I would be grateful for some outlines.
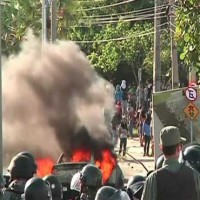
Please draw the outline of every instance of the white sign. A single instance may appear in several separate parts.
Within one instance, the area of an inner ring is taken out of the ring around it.
[[[192,87],[188,87],[185,92],[186,98],[191,101],[195,101],[197,98],[197,93],[196,89],[195,89]]]

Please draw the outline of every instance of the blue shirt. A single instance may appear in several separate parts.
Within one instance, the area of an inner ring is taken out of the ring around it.
[[[151,136],[151,129],[150,125],[149,125],[145,123],[143,125],[143,134],[147,136]]]

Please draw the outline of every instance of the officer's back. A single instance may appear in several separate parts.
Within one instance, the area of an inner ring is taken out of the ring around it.
[[[28,179],[29,179],[34,176],[32,175],[34,174],[32,164],[29,158],[23,155],[18,155],[20,156],[15,156],[11,161],[11,162],[9,166],[10,178],[10,183],[8,187],[3,189],[1,199],[4,200],[17,200],[21,199],[21,193],[22,195],[24,191],[24,187]]]

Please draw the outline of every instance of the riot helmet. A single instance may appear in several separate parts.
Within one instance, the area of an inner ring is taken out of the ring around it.
[[[70,185],[70,189],[78,192],[81,192],[81,174],[82,173],[78,172],[74,174],[71,180]]]
[[[34,177],[34,178],[29,179],[26,184],[24,190],[24,194],[22,195],[22,199],[25,200],[52,200],[52,196],[51,192],[50,185],[49,183],[40,178],[38,178]]]
[[[108,180],[105,185],[111,186],[117,189],[123,189],[124,187],[124,176],[122,171],[119,165],[117,164]]]
[[[165,155],[161,154],[156,161],[155,168],[157,170],[161,168],[162,168],[164,160],[164,156]]]
[[[89,199],[94,200],[94,199],[96,195],[97,190],[102,186],[102,173],[99,168],[94,165],[90,164],[84,166],[80,173],[81,173],[80,179],[81,181],[81,197],[79,198],[83,199],[87,197]]]
[[[31,162],[29,158],[25,156],[21,155],[13,157],[9,165],[9,170],[11,178],[11,180],[18,179],[23,179],[27,180],[31,178],[32,177],[33,177],[32,163]]]
[[[199,172],[200,172],[200,147],[196,146],[197,145],[193,145],[188,147],[184,150],[183,154],[183,158],[185,162],[185,164],[190,166],[195,169]]]
[[[36,164],[34,156],[29,152],[27,151],[23,151],[25,152],[21,152],[16,155],[18,156],[19,155],[23,155],[29,158],[32,164],[33,168],[33,173],[36,174],[37,170],[37,164]]]
[[[50,187],[52,195],[52,199],[55,200],[61,200],[63,198],[63,194],[62,185],[61,183],[56,176],[52,175],[48,175],[44,177],[43,180],[48,182],[50,185]]]
[[[130,200],[130,199],[127,193],[123,191],[115,189],[114,187],[108,186],[104,186],[102,187],[98,190],[96,195],[95,200]]]
[[[82,173],[78,172],[74,174],[72,178],[70,183],[70,187],[72,199],[77,199],[77,197],[79,197],[81,193],[81,174]]]
[[[133,196],[138,199],[141,199],[144,186],[145,181],[138,181],[140,182],[136,182],[132,185],[131,185],[130,189],[132,193]]]
[[[91,187],[98,188],[102,186],[102,173],[100,169],[94,165],[90,164],[85,165],[81,171],[81,180],[82,184],[86,185],[87,187]]]
[[[140,175],[136,175],[132,177],[131,177],[128,182],[127,184],[127,188],[129,188],[134,184],[138,182],[145,181],[145,177]]]

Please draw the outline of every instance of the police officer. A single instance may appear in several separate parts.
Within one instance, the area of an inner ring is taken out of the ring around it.
[[[145,181],[145,177],[140,175],[136,175],[132,177],[128,180],[127,187],[128,188],[129,188],[134,184],[141,181]]]
[[[50,187],[49,183],[40,178],[38,178],[34,177],[34,178],[29,179],[26,184],[24,190],[24,194],[22,194],[22,200],[52,200],[52,196]]]
[[[81,187],[81,174],[82,173],[78,172],[74,174],[71,180],[70,185],[71,195],[71,199],[78,199],[76,200],[80,199]]]
[[[20,199],[21,195],[24,191],[24,187],[27,180],[34,176],[33,175],[32,164],[29,158],[25,156],[21,155],[17,156],[15,156],[11,161],[9,166],[10,178],[10,183],[8,187],[9,188],[4,188],[2,192],[2,199],[4,200],[8,200],[13,199],[11,200],[16,200]]]
[[[136,175],[132,177],[131,177],[128,182],[127,185],[127,194],[129,195],[130,199],[141,199],[141,197],[142,193],[145,180],[145,177],[140,175]]]
[[[182,142],[184,142],[185,138],[180,137],[180,131],[177,127],[173,126],[167,126],[161,130],[160,135],[160,146],[165,158],[163,165],[163,167],[157,170],[149,175],[146,180],[142,197],[142,200],[158,200],[156,199],[163,200],[196,200],[200,199],[200,186],[199,188],[200,181],[200,177],[199,173],[195,170],[185,165],[178,162],[178,158],[180,153],[182,149]]]
[[[189,166],[195,169],[199,172],[200,172],[200,146],[198,145],[192,145],[190,146],[189,146],[184,150],[182,158],[184,163]]]
[[[97,191],[102,185],[102,173],[99,168],[94,165],[90,164],[84,166],[80,173],[81,173],[80,177],[81,183],[81,197],[79,198],[86,200],[84,199],[90,200],[94,200]]]
[[[96,195],[95,200],[130,200],[130,199],[127,193],[121,190],[115,189],[114,187],[108,186],[105,186],[101,187],[98,191]]]
[[[48,175],[44,177],[43,180],[47,181],[50,185],[50,187],[52,195],[52,200],[61,200],[63,198],[63,194],[62,185],[61,183],[56,176],[52,175]]]

